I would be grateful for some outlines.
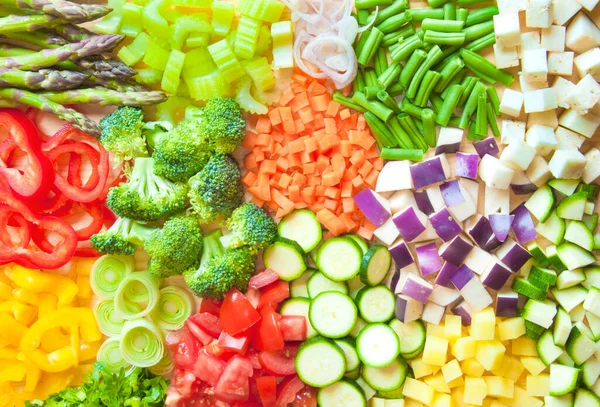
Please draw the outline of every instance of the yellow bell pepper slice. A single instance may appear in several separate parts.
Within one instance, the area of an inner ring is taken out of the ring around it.
[[[0,363],[0,381],[21,381],[25,378],[26,374],[26,367],[25,363],[18,361],[13,361],[9,363]]]
[[[74,259],[75,261],[75,269],[78,276],[85,276],[89,277],[92,268],[97,259],[95,258],[84,258],[83,257]]]
[[[19,346],[20,342],[22,338],[28,330],[27,326],[19,322],[13,317],[6,313],[0,313],[0,327],[2,327],[0,330],[0,339],[7,341],[10,345],[15,346]]]
[[[40,298],[42,294],[38,294],[22,288],[16,288],[12,290],[12,295],[10,299],[17,300],[35,306],[39,306],[40,302]]]
[[[77,294],[79,289],[76,283],[71,279],[65,276],[48,272],[44,272],[39,270],[29,269],[19,266],[15,266],[6,272],[8,276],[17,286],[35,293],[50,293],[55,294],[60,304],[67,304],[71,302]]]
[[[3,300],[11,300],[13,297],[13,289],[11,285],[4,282],[0,281],[0,299]]]
[[[0,302],[0,312],[5,312],[13,315],[14,318],[19,322],[25,325],[30,325],[35,319],[37,315],[37,311],[35,307],[21,302],[16,300],[10,300],[8,301]]]

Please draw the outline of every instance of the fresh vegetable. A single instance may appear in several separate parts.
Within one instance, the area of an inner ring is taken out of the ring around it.
[[[139,157],[144,157],[148,155],[146,143],[142,130],[144,117],[143,112],[140,108],[130,107],[120,107],[110,114],[106,116],[99,122],[101,129],[100,141],[105,149],[110,152],[121,161],[127,161]]]
[[[145,226],[133,220],[125,218],[118,218],[114,224],[108,229],[92,236],[90,241],[94,249],[101,253],[112,254],[120,254],[133,256],[137,250],[143,247],[145,241],[154,233],[156,229],[151,227]]]

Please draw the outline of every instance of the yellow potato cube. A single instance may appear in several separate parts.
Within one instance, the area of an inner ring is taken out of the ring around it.
[[[406,404],[404,399],[386,399],[385,402],[385,407],[405,407],[409,405],[407,404]],[[410,401],[415,404],[411,404],[412,407],[423,407],[423,405],[422,404],[412,400]]]
[[[453,389],[457,387],[460,387],[464,385],[464,380],[463,376],[461,376],[448,383],[448,387],[451,389]]]
[[[415,400],[409,399],[403,399],[405,400],[401,400],[405,403],[401,406],[399,405],[393,407],[424,407],[424,404],[421,403]],[[387,404],[386,407],[388,407]]]
[[[515,339],[512,343],[512,354],[519,356],[538,356],[536,345],[536,341],[524,336]]]
[[[503,375],[503,377],[516,382],[519,378],[525,369],[519,358],[513,356],[509,356],[508,368]]]
[[[499,398],[500,402],[510,407],[541,407],[544,405],[543,401],[535,397],[529,396],[525,390],[519,386],[514,386],[514,398]]]
[[[440,337],[432,336],[428,336],[425,345],[422,356],[422,359],[425,363],[436,366],[443,366],[446,362],[446,358],[448,351],[448,340]]]
[[[462,376],[462,372],[458,360],[453,359],[441,368],[443,376],[447,384],[451,382],[457,378]]]
[[[453,407],[453,404],[451,396],[449,394],[439,393],[435,396],[432,406],[433,407]]]
[[[408,398],[415,400],[428,406],[432,403],[434,395],[434,389],[425,383],[416,380],[411,378],[407,378],[404,384],[403,391],[403,395]]]
[[[486,383],[484,379],[479,377],[466,377],[465,379],[464,394],[463,399],[465,403],[481,406],[483,402],[488,393],[487,387]]]
[[[500,364],[504,355],[506,350],[504,346],[500,342],[496,340],[490,341],[478,341],[476,345],[476,354],[475,358],[483,365],[486,370],[490,371],[496,367]]]
[[[374,397],[370,399],[369,404],[370,402],[370,407],[386,407],[386,399]]]
[[[493,340],[495,331],[496,322],[495,313],[492,307],[488,307],[474,314],[473,317],[471,327],[471,335],[474,339],[478,341],[485,340]]]
[[[538,375],[546,369],[546,365],[537,357],[533,357],[529,356],[527,357],[521,357],[521,361],[523,365],[531,375],[536,376]]]
[[[475,356],[476,344],[475,340],[471,337],[467,336],[468,337],[462,337],[456,340],[452,347],[451,353],[457,360],[462,361],[471,358]]]
[[[456,407],[461,407],[465,406],[465,403],[463,399],[464,395],[464,386],[460,386],[452,390],[451,396],[454,403]]]
[[[499,337],[501,341],[509,340],[519,338],[525,334],[525,320],[520,317],[516,317],[507,319],[498,325],[499,333]]]
[[[543,397],[549,394],[549,374],[545,373],[535,376],[531,375],[527,375],[526,388],[527,394],[530,396],[539,397]]]
[[[432,323],[428,323],[426,329],[426,335],[427,337],[432,336],[440,337],[441,338],[445,338],[445,329],[444,325],[436,325]]]
[[[510,359],[509,355],[505,353],[502,358],[501,362],[491,370],[492,374],[496,376],[500,376],[503,377],[505,373],[509,366]]]
[[[452,342],[456,341],[456,340],[462,336],[462,318],[457,315],[447,314],[445,317],[445,325],[444,323],[445,330],[444,335],[445,333],[445,338]]]
[[[422,358],[419,358],[412,361],[411,364],[415,378],[418,379],[422,377],[431,375],[437,373],[441,367],[427,364],[428,363],[423,362]]]
[[[495,400],[494,399],[490,405],[490,407],[508,407],[507,405],[499,402],[500,401]]]
[[[441,372],[435,375],[426,377],[423,381],[430,386],[437,392],[442,393],[450,393],[450,389],[443,376]]]
[[[496,397],[500,397],[511,398],[514,396],[514,382],[508,379],[502,377],[492,376],[485,376],[484,379],[486,383],[488,391],[488,395]]]
[[[486,369],[474,358],[463,360],[460,365],[462,372],[466,375],[476,377],[482,376]]]

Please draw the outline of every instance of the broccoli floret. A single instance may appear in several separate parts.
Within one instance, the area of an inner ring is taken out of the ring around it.
[[[152,122],[146,122],[143,126],[142,130],[145,138],[149,147],[154,148],[160,138],[168,134],[173,128],[173,124],[168,121],[156,121]]]
[[[176,182],[184,182],[197,173],[206,165],[212,154],[207,143],[200,136],[200,119],[183,121],[167,134],[159,138],[154,147],[153,156],[155,160],[155,170],[156,174]]]
[[[213,155],[203,169],[189,180],[189,190],[188,195],[193,210],[204,224],[214,221],[223,221],[228,218],[237,207],[243,203],[243,186],[241,182],[241,175],[238,164],[234,159],[227,155]]]
[[[186,202],[187,188],[185,184],[174,183],[157,175],[153,172],[153,158],[136,158],[129,179],[126,183],[110,189],[107,199],[108,206],[119,216],[139,220],[154,221],[184,210]]]
[[[242,116],[240,106],[234,99],[228,98],[216,98],[209,101],[201,111],[200,130],[200,134],[208,144],[211,150],[221,154],[229,154],[236,150],[243,142],[245,135],[245,122]]]
[[[184,214],[180,214],[173,217],[165,222],[163,228],[154,233],[145,243],[145,249],[151,258],[148,265],[148,271],[160,278],[165,278],[174,275],[178,275],[182,273],[190,267],[197,267],[199,262],[199,256],[202,250],[203,242],[203,236],[202,231],[195,216],[188,216]]]
[[[252,253],[256,253],[261,249],[268,247],[274,242],[277,236],[277,225],[269,215],[264,210],[249,202],[247,202],[235,209],[227,222],[227,228],[232,232],[220,238],[222,243],[226,248],[248,247]]]
[[[105,149],[113,154],[117,160],[123,161],[132,159],[138,157],[144,157],[148,155],[146,141],[141,130],[144,124],[144,115],[142,109],[135,107],[124,106],[117,109],[113,112],[100,120],[101,133],[100,140]]]
[[[92,246],[99,252],[109,254],[121,254],[133,256],[138,248],[142,248],[146,240],[149,239],[156,230],[155,228],[143,225],[133,220],[125,218],[118,218],[114,224],[108,229],[92,236],[90,240]]]
[[[255,255],[247,248],[240,248],[224,251],[219,241],[221,235],[220,230],[211,233],[206,236],[204,241],[205,249],[203,253],[201,264],[199,268],[191,268],[183,273],[184,279],[188,286],[199,296],[207,298],[222,298],[231,288],[235,288],[241,291],[247,290],[248,283],[255,270]]]

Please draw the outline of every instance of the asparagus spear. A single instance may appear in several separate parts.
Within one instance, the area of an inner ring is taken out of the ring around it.
[[[101,57],[87,57],[89,58],[81,59],[76,63],[84,69],[93,72],[93,75],[99,77],[109,79],[120,79],[128,78],[136,74],[135,70],[134,70],[120,61],[112,60],[108,60]]]
[[[57,92],[43,92],[39,94],[54,102],[62,104],[86,104],[113,105],[136,106],[149,105],[161,103],[167,99],[167,95],[158,91],[136,92],[120,92],[99,87],[94,88],[80,89]]]
[[[0,32],[1,34],[25,31],[34,31],[45,27],[49,27],[60,22],[56,17],[44,14],[42,15],[35,15],[27,16],[12,15],[0,18]]]
[[[21,45],[33,47],[35,49],[56,48],[56,47],[68,44],[68,41],[57,35],[46,30],[38,30],[31,32],[13,32],[0,35],[0,42],[4,39],[18,41]]]
[[[60,118],[72,123],[74,127],[88,134],[96,136],[100,136],[100,126],[94,121],[88,118],[84,115],[72,109],[67,108],[57,103],[51,101],[42,95],[20,89],[10,88],[5,89],[0,89],[0,98],[7,100],[9,102],[16,102],[33,107],[46,112],[55,114]]]
[[[151,90],[142,85],[137,84],[136,82],[117,79],[104,78],[95,76],[91,75],[93,76],[88,77],[85,84],[92,87],[97,86],[103,87],[108,89],[113,90],[120,92],[147,92]]]
[[[42,50],[33,54],[20,56],[0,58],[0,68],[16,68],[24,70],[35,70],[47,68],[69,59],[79,59],[111,50],[115,46],[124,38],[120,35],[100,35],[78,43],[68,44],[59,48]]]
[[[79,42],[88,39],[96,34],[82,27],[77,26],[73,24],[66,24],[64,25],[58,25],[54,27],[54,31],[61,37],[65,40],[69,42]]]
[[[0,6],[17,8],[27,10],[36,10],[59,18],[62,20],[78,23],[95,20],[104,16],[110,12],[110,8],[102,5],[90,4],[79,4],[64,0],[0,0]]]
[[[82,84],[89,76],[81,72],[69,71],[62,71],[46,69],[42,69],[37,72],[24,71],[13,69],[0,68],[0,88],[5,87],[13,87],[31,90],[63,90],[72,89]]]

